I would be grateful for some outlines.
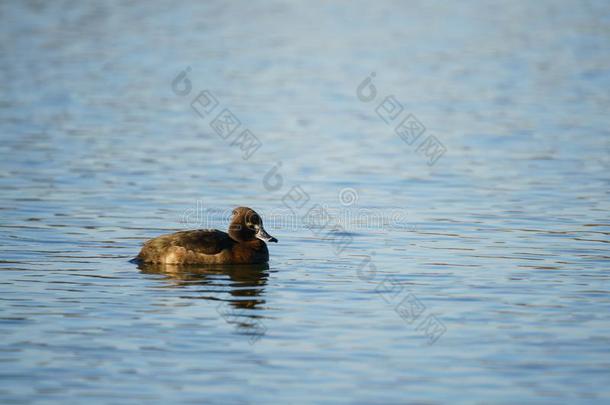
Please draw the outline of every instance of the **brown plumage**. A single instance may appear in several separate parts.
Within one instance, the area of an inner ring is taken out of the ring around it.
[[[262,220],[256,212],[246,207],[237,207],[233,212],[228,233],[217,230],[202,230],[182,231],[158,237],[150,240],[145,243],[136,259],[140,262],[174,264],[249,264],[266,263],[270,259],[265,241],[272,242],[278,242],[275,238],[271,236],[264,230]]]

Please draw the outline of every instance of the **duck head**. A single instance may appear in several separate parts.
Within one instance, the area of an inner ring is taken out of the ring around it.
[[[267,233],[263,227],[263,223],[261,218],[253,209],[246,207],[239,207],[233,210],[230,224],[228,232],[232,239],[241,242],[245,242],[259,239],[265,242],[278,242],[278,240]]]

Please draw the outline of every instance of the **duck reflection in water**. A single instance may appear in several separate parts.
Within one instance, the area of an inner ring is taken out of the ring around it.
[[[142,273],[163,275],[167,281],[177,288],[196,287],[196,286],[217,287],[213,289],[197,290],[205,294],[195,297],[197,298],[228,302],[236,308],[255,309],[266,302],[261,298],[264,294],[264,290],[269,274],[269,267],[268,263],[251,265],[183,265],[139,263],[138,268]],[[215,295],[205,295],[209,293],[228,293],[235,298],[227,299]]]
[[[268,263],[248,265],[182,265],[147,263],[138,263],[138,269],[145,274],[165,275],[164,279],[171,287],[196,289],[197,295],[189,295],[188,298],[195,298],[219,302],[215,306],[217,311],[227,322],[236,326],[239,332],[249,335],[251,344],[262,336],[266,328],[262,323],[262,317],[259,312],[254,310],[264,308],[265,300],[263,299],[269,275],[269,267]],[[226,297],[227,292],[231,297]]]

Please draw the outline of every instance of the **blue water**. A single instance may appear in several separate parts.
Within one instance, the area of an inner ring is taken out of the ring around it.
[[[516,1],[499,3],[475,0],[458,2],[187,2],[1,2],[0,18],[0,403],[359,403],[599,403],[610,401],[610,198],[610,92],[610,5],[605,1]],[[191,227],[226,229],[229,210],[241,204],[256,209],[279,244],[270,246],[269,266],[207,269],[145,266],[130,263],[145,239]],[[226,108],[240,127],[213,125],[214,119]]]

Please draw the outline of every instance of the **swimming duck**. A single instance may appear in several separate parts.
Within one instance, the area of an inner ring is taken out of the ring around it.
[[[264,229],[261,217],[253,209],[246,207],[239,207],[233,210],[230,225],[227,233],[214,229],[204,229],[178,232],[160,236],[145,242],[136,260],[141,262],[173,264],[255,264],[268,262],[269,258],[268,250],[265,242],[277,242],[277,239],[269,235]]]

